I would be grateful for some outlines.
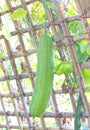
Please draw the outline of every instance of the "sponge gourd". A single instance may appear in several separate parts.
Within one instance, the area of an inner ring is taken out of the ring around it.
[[[30,104],[30,114],[34,117],[41,117],[44,113],[48,104],[52,90],[53,82],[54,73],[53,72],[53,41],[51,36],[47,33],[45,33],[41,36],[38,47],[37,60],[37,67],[36,74],[35,85],[34,90]]]

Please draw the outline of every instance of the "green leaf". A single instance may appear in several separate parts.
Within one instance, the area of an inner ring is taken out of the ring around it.
[[[61,67],[63,67],[60,62],[59,60],[59,63],[55,64],[54,71],[55,73],[59,75],[63,74],[63,68]]]
[[[75,50],[77,55],[78,61],[79,63],[83,63],[84,62],[88,59],[87,50],[88,47],[86,43],[85,44],[86,41],[84,39],[83,44],[81,43],[80,42],[75,44]],[[83,46],[84,44],[84,48]],[[81,44],[82,44],[82,45],[81,46]]]
[[[54,64],[55,68],[54,66],[54,72],[59,75],[63,74],[64,73],[63,70],[62,60],[61,62],[59,58],[56,54],[55,57],[54,61],[55,65]]]
[[[3,52],[0,51],[0,59],[2,59],[4,55],[3,56]]]
[[[76,79],[75,78],[70,76],[70,78],[71,86],[77,88],[78,85]]]
[[[18,9],[14,11],[11,15],[13,19],[14,20],[15,20],[26,17],[27,10],[26,12],[26,10],[22,8],[18,8]]]
[[[63,70],[65,74],[70,74],[73,70],[72,63],[70,62],[64,62],[63,65]]]
[[[90,93],[90,87],[87,87],[85,91],[86,93]]]
[[[90,71],[87,69],[83,69],[82,71],[83,75],[86,85],[90,85]]]
[[[90,57],[90,48],[87,49],[87,53]]]
[[[64,74],[70,74],[73,70],[72,63],[71,62],[63,61],[61,63],[59,62],[55,68],[55,72],[59,75]]]
[[[88,59],[88,55],[86,53],[84,54],[78,53],[78,61],[79,63],[83,63]]]
[[[85,53],[87,51],[88,45],[86,40],[82,40],[79,44],[80,49],[81,53]]]
[[[31,8],[30,9],[30,13],[32,20],[33,24],[41,23],[45,21],[45,17],[44,19],[45,13],[44,8],[42,3],[38,1],[33,3]]]
[[[79,35],[83,34],[83,30],[82,25],[80,21],[72,21],[68,23],[68,27],[70,31],[70,34],[73,36]],[[82,28],[82,29],[81,30],[81,28]]]
[[[73,6],[69,7],[69,9],[67,13],[68,16],[74,16],[76,13],[73,7],[71,7]]]
[[[62,63],[58,65],[58,68],[56,73],[59,75],[65,74],[64,73],[64,67]]]

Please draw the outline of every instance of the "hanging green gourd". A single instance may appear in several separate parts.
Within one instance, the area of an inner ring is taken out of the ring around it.
[[[74,121],[74,130],[80,130],[81,124],[81,110],[83,105],[81,96],[79,96],[77,104],[76,113]]]
[[[44,32],[45,33],[41,36],[40,41],[38,46],[37,61],[37,68],[36,75],[35,86],[34,90],[30,104],[30,114],[35,117],[39,117],[43,115],[43,113],[44,113],[49,101],[52,89],[53,83],[53,79],[54,75],[53,70],[53,41],[49,34]]]

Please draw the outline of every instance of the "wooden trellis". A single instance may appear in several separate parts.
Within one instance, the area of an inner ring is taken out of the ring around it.
[[[86,118],[88,123],[88,130],[90,129],[90,121],[89,117],[90,115],[90,111],[86,97],[84,93],[85,93],[85,82],[82,75],[82,69],[85,68],[90,68],[90,63],[89,61],[82,64],[79,64],[74,46],[75,42],[82,41],[80,40],[86,39],[88,43],[89,47],[90,45],[90,28],[86,18],[90,18],[90,13],[89,7],[86,8],[85,4],[83,2],[84,0],[75,0],[76,8],[77,12],[78,12],[76,16],[66,17],[65,18],[64,12],[60,6],[60,1],[54,0],[49,1],[54,4],[54,5],[57,11],[57,18],[55,19],[54,20],[52,12],[49,7],[48,9],[45,5],[46,18],[47,16],[48,21],[46,21],[46,28],[50,29],[54,38],[55,42],[55,46],[57,49],[60,59],[67,60],[67,58],[64,53],[62,47],[64,45],[66,46],[69,57],[73,64],[75,78],[77,81],[78,87],[76,88],[72,88],[71,83],[69,77],[69,75],[65,75],[67,85],[63,84],[60,90],[55,90],[53,85],[53,89],[50,101],[50,107],[51,105],[53,111],[52,112],[47,109],[43,117],[37,119],[32,117],[29,112],[29,105],[31,98],[34,86],[34,80],[36,73],[33,69],[32,61],[36,58],[37,48],[38,42],[37,35],[37,31],[38,31],[44,28],[45,24],[45,23],[34,25],[31,18],[29,9],[32,4],[36,2],[38,2],[35,0],[19,0],[20,4],[15,6],[12,2],[16,2],[13,0],[5,0],[6,6],[7,4],[7,9],[0,12],[0,23],[3,27],[5,23],[2,18],[6,15],[12,14],[13,12],[19,8],[24,8],[27,12],[26,16],[27,26],[24,27],[19,25],[17,21],[12,19],[12,23],[14,27],[14,31],[10,31],[11,39],[6,38],[3,34],[3,32],[0,36],[0,51],[4,51],[2,46],[4,45],[7,53],[0,59],[0,66],[3,73],[0,77],[1,86],[0,87],[0,115],[1,119],[6,121],[0,121],[0,130],[8,129],[9,130],[15,130],[13,129],[22,130],[73,130],[73,125],[68,127],[63,125],[63,123],[64,119],[68,119],[71,120],[71,125],[74,121],[72,120],[75,116],[76,108],[76,103],[75,99],[74,94],[80,94],[82,98],[84,109],[83,113],[82,111],[82,116]],[[68,27],[68,23],[69,23],[75,21],[80,21],[82,25],[82,28],[85,32],[81,35],[72,36]],[[60,110],[60,104],[61,99],[60,99],[62,94],[68,95],[70,97],[70,101],[72,106],[72,111],[67,111],[65,112]],[[16,62],[19,58],[23,59],[22,66],[27,68],[27,71],[23,72],[24,73],[19,73],[17,62]],[[32,42],[34,46],[30,48],[26,47],[26,42],[23,37],[24,33],[28,38]],[[31,84],[30,85],[30,91],[26,91],[24,79],[28,79]],[[8,92],[4,93],[3,94],[1,90],[5,85],[8,90]],[[7,68],[9,62],[9,66],[12,70],[12,74],[9,74]],[[9,109],[6,109],[6,99],[10,106]],[[58,26],[60,30],[60,37],[58,36],[57,27]],[[51,120],[52,124],[49,128],[48,122],[46,121]],[[19,44],[16,43],[17,47],[15,46],[15,42],[12,40],[16,40]],[[87,7],[89,4],[86,3],[90,0],[85,0]],[[53,124],[55,124],[55,127],[53,127]],[[10,109],[11,105],[13,107]],[[39,1],[40,2],[42,3],[42,1]]]

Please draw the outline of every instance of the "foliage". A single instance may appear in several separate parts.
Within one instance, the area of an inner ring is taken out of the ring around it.
[[[83,30],[82,23],[79,21],[72,21],[68,23],[68,29],[70,30],[70,34],[73,36],[79,35],[83,34],[84,31]],[[82,28],[82,29],[81,30],[81,28]]]
[[[83,69],[82,71],[85,82],[87,86],[90,85],[90,71],[87,69]]]
[[[11,15],[12,19],[15,20],[26,17],[27,10],[26,12],[26,10],[22,8],[19,8],[15,10]]]
[[[56,74],[60,75],[65,74],[69,74],[71,84],[73,85],[71,86],[78,86],[76,80],[73,75],[73,70],[72,63],[69,62],[71,61],[66,60],[68,61],[64,61],[60,60],[59,56],[58,59],[56,55],[55,57],[55,68],[54,70]],[[86,39],[84,39],[80,41],[74,43],[74,47],[76,52],[77,59],[79,64],[81,64],[87,61],[90,55],[90,49],[89,47]],[[70,32],[71,36],[78,36],[83,34],[84,32],[83,27],[81,21],[73,21],[68,23],[68,28]],[[70,1],[68,11],[66,11],[65,15],[68,16],[73,16],[78,14],[78,13],[75,6],[74,5],[74,1]],[[84,80],[85,80],[86,86],[90,85],[90,71],[87,69],[83,69],[82,72]],[[63,49],[64,53],[68,53],[67,52],[65,48]],[[89,20],[88,18],[88,21],[90,24]]]
[[[88,58],[89,57],[87,53],[88,45],[86,42],[86,40],[82,40],[82,41],[75,43],[75,45],[74,45],[77,57],[78,61],[80,64],[86,62]]]
[[[62,48],[67,60],[61,60],[57,53],[56,55],[57,50],[58,49],[54,48],[54,54],[55,52],[54,61],[55,65],[54,70],[55,74],[54,89],[60,89],[60,87],[65,83],[66,85],[65,75],[68,75],[72,87],[77,87],[78,85],[78,84],[74,76],[73,64],[72,63],[70,57],[67,56],[67,51],[64,45]],[[8,13],[6,14],[8,15],[2,15],[1,20],[2,18],[3,23],[3,27],[1,24],[0,29],[0,35],[4,36],[6,39],[10,41],[13,50],[14,47],[15,53],[17,53],[15,49],[15,48],[19,43],[18,39],[17,41],[17,43],[15,38],[12,39],[11,31],[15,31],[14,24],[13,26],[12,19],[17,20],[18,26],[19,29],[19,25],[25,27],[27,26],[28,28],[28,23],[26,18],[27,12],[26,10],[22,8],[17,8],[12,14]],[[45,12],[43,4],[39,1],[33,3],[28,6],[29,13],[30,13],[33,24],[34,25],[45,23]],[[89,47],[86,39],[83,39],[83,40],[76,42],[75,41],[73,47],[75,48],[76,56],[77,56],[78,64],[82,65],[81,64],[87,61],[90,56],[90,49]],[[68,28],[72,37],[82,35],[84,32],[82,22],[77,20],[77,21],[68,22]],[[65,6],[64,12],[66,17],[70,17],[74,16],[78,14],[74,0],[69,0],[69,4]],[[90,84],[90,70],[88,69],[82,69],[82,75],[84,80],[87,87],[86,90],[86,95],[89,102],[90,100],[90,88],[88,88],[88,87]],[[53,20],[57,18],[57,11],[53,3],[47,0],[46,2],[47,2],[48,7],[51,11],[53,16]],[[12,64],[11,65],[10,61],[5,61],[4,64],[7,75],[9,76],[13,75]],[[31,83],[32,82],[28,79],[25,79],[22,83],[24,87],[26,87],[25,91],[32,91],[31,87],[30,89]],[[35,71],[36,71],[36,59],[35,55],[33,56],[29,56],[29,59],[31,64],[31,68]],[[5,0],[0,0],[0,11],[7,11],[8,7]],[[27,45],[28,42],[31,50],[32,47],[32,43],[30,41],[30,37],[26,38],[25,34],[23,34],[23,38],[25,42],[25,48]],[[19,73],[22,73],[21,66],[21,59],[18,58],[15,62]],[[2,92],[6,92],[5,93],[9,92],[8,87],[5,82],[1,85],[0,83],[0,86],[2,86]],[[0,50],[0,60],[6,56],[7,56],[7,50],[3,49],[5,50]],[[11,1],[14,5],[18,5],[20,4],[20,0],[15,0]],[[57,28],[58,36],[61,37],[60,30],[60,29],[57,24],[56,30]],[[4,77],[4,73],[2,67],[0,67],[0,75]],[[87,20],[90,25],[90,18],[87,19]],[[3,120],[3,118],[0,117],[1,120]],[[48,21],[46,17],[46,22]],[[62,0],[60,1],[64,1],[66,0]],[[2,46],[4,46],[3,44],[2,42]],[[25,73],[26,71],[22,72]]]
[[[0,59],[2,59],[4,54],[2,53],[4,52],[0,51]]]
[[[90,48],[87,48],[87,53],[90,57]]]
[[[64,74],[70,74],[73,70],[72,63],[69,61],[61,61],[61,62],[57,64],[55,68],[55,72],[59,75]]]
[[[38,2],[33,3],[31,7],[30,12],[33,24],[36,24],[44,22],[45,12],[43,5],[41,2],[37,1]]]

